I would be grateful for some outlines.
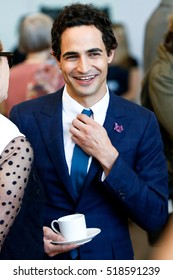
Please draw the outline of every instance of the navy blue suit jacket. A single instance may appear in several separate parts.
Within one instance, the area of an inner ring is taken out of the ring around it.
[[[44,225],[50,226],[51,221],[65,215],[78,212],[86,215],[87,228],[101,228],[101,233],[92,240],[79,248],[80,259],[134,259],[133,251],[128,228],[128,221],[130,219],[147,231],[155,230],[163,226],[167,218],[167,201],[168,197],[167,182],[167,170],[166,163],[163,152],[163,146],[157,121],[153,113],[146,109],[110,93],[110,101],[105,119],[104,126],[112,143],[119,152],[119,156],[114,164],[110,173],[104,181],[101,181],[102,169],[97,160],[93,159],[81,193],[77,200],[73,191],[71,179],[69,175],[64,153],[62,118],[62,90],[46,96],[22,103],[14,107],[11,112],[10,118],[28,138],[32,145],[35,153],[35,166],[42,182],[45,193],[46,199],[44,214],[45,218]],[[68,259],[68,253],[57,255],[57,258],[64,259]]]

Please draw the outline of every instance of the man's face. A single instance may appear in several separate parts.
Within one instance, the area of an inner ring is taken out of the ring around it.
[[[67,90],[71,97],[77,101],[82,104],[88,102],[92,105],[94,104],[104,96],[106,92],[106,82],[108,63],[110,63],[112,59],[114,52],[108,57],[105,46],[102,39],[102,33],[94,26],[87,26],[83,26],[75,27],[68,28],[63,32],[61,40],[61,55],[59,65],[62,71],[63,76],[65,81],[67,85]]]

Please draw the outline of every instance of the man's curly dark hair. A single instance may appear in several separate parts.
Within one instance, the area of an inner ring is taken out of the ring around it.
[[[84,4],[76,3],[64,7],[58,15],[54,21],[51,33],[52,37],[52,49],[55,57],[60,61],[61,49],[61,37],[66,28],[77,26],[88,25],[93,25],[102,32],[102,38],[106,48],[108,56],[109,56],[112,50],[116,49],[118,45],[116,39],[112,30],[112,24],[110,20],[106,14],[100,10],[96,8],[91,4]]]

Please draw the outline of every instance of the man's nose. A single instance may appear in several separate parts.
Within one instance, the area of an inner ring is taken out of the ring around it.
[[[90,66],[89,59],[85,57],[81,57],[78,62],[77,70],[82,73],[85,73],[89,71],[90,70]]]

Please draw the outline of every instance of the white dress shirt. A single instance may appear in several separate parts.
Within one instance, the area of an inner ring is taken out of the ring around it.
[[[64,142],[65,154],[68,167],[70,173],[73,151],[75,143],[73,142],[71,138],[71,134],[69,131],[71,125],[73,120],[75,119],[77,115],[81,113],[83,109],[88,109],[86,108],[85,108],[76,101],[67,93],[66,86],[64,88],[62,100],[63,110],[63,130]],[[90,108],[93,112],[93,119],[101,125],[103,125],[105,118],[109,102],[109,96],[108,87],[106,93],[102,99],[91,107]],[[89,161],[89,166],[90,164],[92,159],[90,156]]]

